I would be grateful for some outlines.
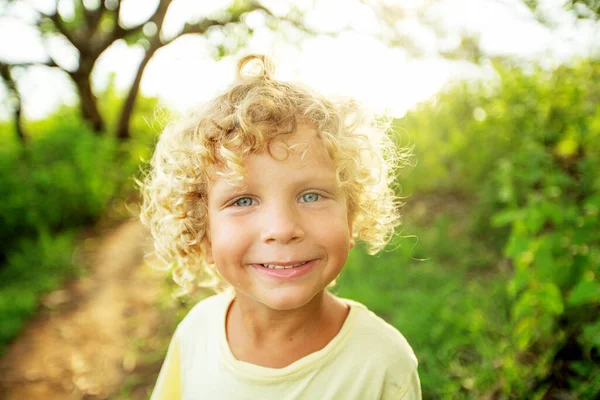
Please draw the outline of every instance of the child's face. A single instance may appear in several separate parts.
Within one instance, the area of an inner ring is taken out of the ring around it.
[[[237,295],[276,310],[289,310],[303,306],[335,279],[343,267],[353,243],[345,196],[336,183],[334,166],[313,128],[301,125],[293,135],[284,139],[289,149],[278,139],[271,145],[271,154],[265,153],[248,156],[244,165],[248,174],[241,187],[228,183],[225,178],[217,176],[211,181],[208,196],[208,209],[209,231],[203,242],[208,262],[215,263],[222,276],[236,289]],[[265,267],[265,264],[289,267],[301,263],[307,263],[290,269],[273,269]]]

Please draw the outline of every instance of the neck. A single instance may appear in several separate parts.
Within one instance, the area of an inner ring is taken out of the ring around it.
[[[291,341],[295,338],[304,336],[318,331],[319,327],[326,326],[325,322],[332,317],[332,311],[339,310],[334,303],[338,303],[331,294],[324,291],[315,296],[309,303],[297,309],[289,310],[274,310],[238,292],[231,307],[228,319],[234,323],[245,335],[247,339],[256,344]]]

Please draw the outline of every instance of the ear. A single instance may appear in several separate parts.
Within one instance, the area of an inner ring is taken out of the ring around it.
[[[209,236],[208,231],[204,236],[200,243],[201,243],[201,247],[203,256],[205,260],[208,264],[214,264],[214,260],[212,252],[212,245]]]

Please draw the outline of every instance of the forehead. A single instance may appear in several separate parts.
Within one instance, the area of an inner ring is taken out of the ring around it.
[[[246,173],[245,178],[221,164],[212,166],[210,173],[212,183],[225,180],[231,183],[242,180],[246,181],[265,176],[268,170],[279,169],[287,169],[292,174],[297,171],[301,171],[305,174],[309,171],[315,174],[329,172],[334,173],[334,164],[322,140],[319,136],[315,128],[307,124],[300,124],[294,133],[280,135],[272,139],[268,146],[268,149],[261,153],[252,154],[244,159],[242,164]]]
[[[269,145],[268,152],[275,160],[286,161],[295,161],[301,160],[327,164],[331,163],[331,159],[324,145],[315,128],[307,124],[300,124],[294,133],[289,135],[281,135],[273,139]]]

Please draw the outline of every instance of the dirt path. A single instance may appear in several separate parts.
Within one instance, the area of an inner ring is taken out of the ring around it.
[[[45,309],[30,323],[9,349],[0,363],[0,399],[11,400],[42,399],[46,400],[105,399],[119,390],[127,375],[136,365],[135,352],[131,344],[132,338],[151,338],[160,323],[160,315],[153,307],[160,293],[159,277],[165,275],[143,266],[143,254],[149,244],[145,230],[138,221],[130,221],[118,227],[104,237],[92,253],[90,274],[49,295],[44,299]],[[134,317],[136,324],[130,323]]]

